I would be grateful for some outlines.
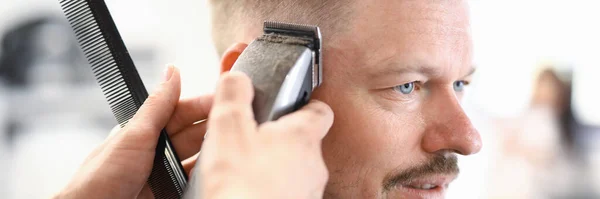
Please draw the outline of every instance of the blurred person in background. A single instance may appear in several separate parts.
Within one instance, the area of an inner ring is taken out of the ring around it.
[[[571,79],[570,72],[565,71],[561,73],[551,67],[547,67],[541,71],[537,78],[531,103],[530,110],[535,115],[544,115],[548,116],[547,121],[551,121],[553,130],[555,133],[542,133],[539,137],[543,139],[548,137],[548,140],[542,140],[551,143],[559,142],[556,150],[561,150],[564,155],[576,155],[575,150],[575,140],[576,135],[574,129],[574,121],[572,108],[572,99]]]
[[[536,76],[529,108],[520,117],[498,122],[500,146],[499,156],[495,160],[491,190],[490,194],[492,198],[590,198],[592,188],[585,179],[577,173],[581,165],[581,160],[577,152],[573,113],[571,107],[571,77],[569,72],[559,73],[551,67],[545,67]]]

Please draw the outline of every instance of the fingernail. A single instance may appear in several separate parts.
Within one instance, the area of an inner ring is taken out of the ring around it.
[[[174,70],[174,66],[170,64],[168,65],[167,66],[167,67],[164,72],[164,80],[165,82],[170,80],[172,76]]]

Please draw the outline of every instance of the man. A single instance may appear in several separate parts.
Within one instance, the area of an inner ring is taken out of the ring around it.
[[[474,69],[471,64],[472,52],[466,1],[382,0],[378,1],[330,0],[271,0],[255,1],[213,0],[211,4],[213,12],[215,42],[222,59],[221,70],[225,72],[229,70],[246,45],[261,34],[262,21],[269,20],[320,25],[324,38],[324,83],[314,94],[314,98],[328,104],[335,114],[332,128],[330,108],[315,100],[302,109],[277,121],[258,126],[251,120],[251,87],[247,77],[236,73],[223,75],[212,103],[208,96],[177,102],[179,91],[178,71],[170,68],[166,80],[156,94],[151,96],[127,127],[120,130],[94,153],[66,188],[56,198],[70,198],[95,196],[108,198],[144,196],[149,193],[144,181],[149,174],[157,133],[165,125],[181,158],[189,158],[182,163],[188,172],[195,160],[192,155],[198,151],[202,133],[207,130],[211,132],[202,147],[200,175],[203,182],[201,189],[204,198],[443,198],[445,189],[458,174],[456,154],[467,155],[477,153],[481,147],[480,137],[461,108],[460,99]],[[208,124],[194,122],[206,118],[209,109]],[[319,140],[329,130],[321,145]]]
[[[324,198],[441,198],[446,187],[458,174],[455,154],[468,155],[478,152],[481,147],[480,137],[461,108],[460,99],[473,71],[471,35],[469,28],[468,6],[465,1],[386,0],[382,1],[323,0],[294,1],[290,0],[274,1],[249,1],[215,0],[211,2],[214,28],[213,35],[216,46],[226,63],[232,63],[245,45],[261,34],[262,21],[267,20],[320,25],[324,38],[324,82],[313,97],[328,104],[335,113],[334,123],[323,143],[323,154],[330,176]],[[223,50],[233,44],[233,48]]]

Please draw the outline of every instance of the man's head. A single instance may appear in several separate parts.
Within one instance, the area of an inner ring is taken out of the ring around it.
[[[432,198],[441,197],[445,188],[458,174],[455,154],[468,155],[478,152],[481,147],[480,137],[463,111],[459,103],[473,70],[472,63],[472,46],[469,24],[468,8],[465,1],[385,0],[381,1],[327,0],[236,1],[232,0],[213,0],[213,36],[218,50],[222,57],[222,70],[229,70],[247,43],[261,35],[262,21],[269,20],[316,25],[320,26],[324,39],[323,59],[324,80],[322,86],[314,92],[313,97],[329,104],[335,113],[334,125],[323,142],[323,154],[331,175],[324,198]]]
[[[532,105],[540,107],[546,107],[551,109],[557,114],[561,113],[569,106],[568,99],[568,85],[560,79],[558,75],[554,70],[550,69],[545,69],[539,74],[534,90],[532,102]]]

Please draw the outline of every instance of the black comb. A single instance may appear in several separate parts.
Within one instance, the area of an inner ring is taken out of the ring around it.
[[[148,96],[147,92],[114,22],[106,5],[103,0],[60,0],[61,6],[89,63],[114,115],[121,126],[125,126],[141,106]],[[163,129],[158,142],[153,167],[148,182],[155,198],[181,198],[186,184],[187,177],[171,143],[165,129]]]

